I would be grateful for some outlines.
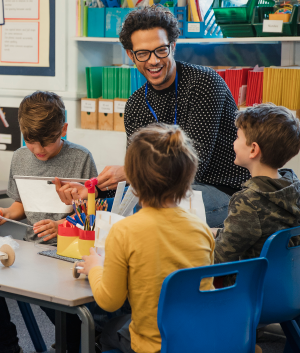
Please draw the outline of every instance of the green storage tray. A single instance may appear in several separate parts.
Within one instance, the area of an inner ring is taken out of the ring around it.
[[[263,32],[263,20],[268,18],[269,13],[273,13],[274,10],[270,11],[270,8],[266,7],[256,7],[254,10],[254,14],[252,23],[255,29],[257,37],[269,37],[292,36],[297,36],[297,31],[298,13],[299,5],[293,5],[292,15],[291,13],[290,21],[286,23],[283,23],[283,29],[282,33],[275,33]]]
[[[228,38],[229,37],[233,38],[238,37],[255,37],[256,33],[253,26],[250,24],[224,24],[220,26],[224,38]]]
[[[221,7],[222,0],[214,0],[213,6],[216,22],[219,25],[223,24],[246,23],[251,23],[251,19],[255,6],[269,6],[274,7],[275,2],[271,0],[248,0],[248,3],[246,5],[238,7]]]

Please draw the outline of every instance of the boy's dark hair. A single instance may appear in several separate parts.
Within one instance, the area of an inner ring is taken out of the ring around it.
[[[192,146],[192,142],[178,126],[159,124],[152,124],[147,127],[141,129],[131,136],[125,159],[125,172],[127,177],[139,198],[140,202],[145,203],[149,206],[157,208],[163,207],[167,200],[172,200],[178,202],[185,197],[188,191],[191,191],[191,184],[193,181],[197,170],[198,160],[195,150]]]
[[[126,18],[120,33],[119,36],[120,41],[125,49],[133,50],[133,48],[131,40],[131,36],[133,32],[140,30],[147,30],[155,28],[161,28],[165,29],[168,35],[169,43],[175,42],[180,34],[180,32],[177,19],[174,16],[167,8],[160,5],[154,5],[150,7],[149,6],[135,10],[129,13]]]
[[[28,142],[39,142],[43,147],[56,141],[61,134],[65,121],[65,107],[63,102],[57,94],[50,92],[37,91],[32,94],[25,97],[21,102],[18,113],[18,117],[21,131],[24,137],[24,140]]]
[[[260,162],[271,167],[271,168],[278,169],[282,167],[293,157],[298,154],[300,147],[300,124],[299,119],[294,117],[289,109],[269,103],[267,104],[261,104],[247,109],[238,113],[235,123],[236,127],[242,129],[246,138],[246,142],[248,146],[255,141],[259,145],[262,155]]]

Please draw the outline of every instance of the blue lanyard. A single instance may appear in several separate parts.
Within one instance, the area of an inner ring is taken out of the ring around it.
[[[176,71],[175,84],[175,116],[174,125],[176,125],[177,121],[177,98],[178,80],[178,74]],[[158,119],[153,109],[147,99],[148,85],[148,81],[147,81],[145,89],[145,98],[147,105],[157,122],[158,122]]]

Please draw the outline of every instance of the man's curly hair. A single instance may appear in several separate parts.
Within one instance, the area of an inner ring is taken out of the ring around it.
[[[120,33],[119,36],[120,41],[125,49],[132,50],[133,46],[132,47],[131,37],[132,33],[138,30],[147,30],[155,28],[161,28],[165,29],[168,35],[168,39],[170,43],[175,42],[180,34],[180,32],[177,20],[171,12],[167,8],[160,5],[155,5],[148,7],[140,8],[129,13],[126,18]]]

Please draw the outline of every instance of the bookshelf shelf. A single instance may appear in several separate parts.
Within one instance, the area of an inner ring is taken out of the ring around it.
[[[300,42],[300,36],[290,36],[288,37],[260,37],[238,38],[202,38],[178,39],[177,42],[178,44],[183,43],[241,43],[252,43],[265,42],[263,43],[270,42]],[[79,42],[83,41],[84,42],[102,42],[115,43],[119,43],[119,38],[95,37],[73,37],[72,39]]]

